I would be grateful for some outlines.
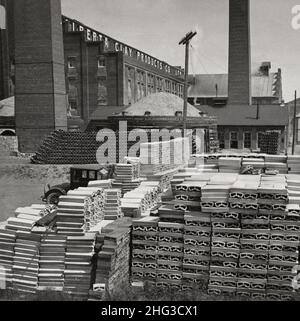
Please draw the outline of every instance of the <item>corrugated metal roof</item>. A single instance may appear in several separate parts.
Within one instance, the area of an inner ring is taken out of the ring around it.
[[[194,77],[190,76],[190,80],[192,84],[189,89],[188,96],[192,98],[200,97],[203,98],[209,98],[216,97],[216,84],[218,87],[218,97],[228,97],[228,74],[199,74]],[[261,75],[252,75],[252,97],[276,97],[277,73],[270,73],[269,76]]]
[[[229,105],[222,107],[215,107],[204,105],[196,108],[206,113],[210,116],[216,116],[218,125],[222,126],[284,126],[288,125],[288,108],[277,105],[261,105],[259,109],[259,119],[256,119],[257,113],[257,106],[255,105],[250,106],[238,105]]]

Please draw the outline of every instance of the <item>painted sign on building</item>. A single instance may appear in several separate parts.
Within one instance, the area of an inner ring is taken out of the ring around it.
[[[68,18],[63,15],[63,23],[66,28],[68,32],[73,32],[80,31],[84,32],[86,42],[87,41],[95,42],[98,41],[104,41],[104,49],[107,51],[123,52],[124,55],[135,59],[167,73],[171,74],[175,76],[184,76],[184,70],[179,68],[174,67],[145,53],[118,41],[106,35],[92,29],[73,19]]]

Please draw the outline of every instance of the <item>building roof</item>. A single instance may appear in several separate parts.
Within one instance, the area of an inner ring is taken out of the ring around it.
[[[183,112],[183,107],[184,103],[183,99],[175,95],[168,93],[161,92],[159,93],[155,93],[147,96],[143,98],[139,101],[125,109],[126,116],[144,116],[146,112],[150,112],[152,116],[168,116],[175,117],[176,112]],[[200,117],[199,110],[190,104],[188,104],[187,113],[187,117]]]
[[[126,109],[126,107],[124,106],[100,106],[102,107],[97,107],[95,111],[92,114],[91,112],[90,119],[93,120],[104,120],[111,116],[113,116],[122,113],[122,111]]]
[[[221,107],[215,107],[204,105],[200,106],[197,106],[197,109],[208,114],[209,116],[213,116],[217,117],[217,121],[218,125],[223,126],[284,126],[288,125],[288,108],[277,105],[261,105],[259,108],[259,119],[257,119],[257,106],[255,105],[250,106],[236,105],[229,105]]]
[[[15,97],[13,96],[1,101],[0,102],[0,117],[14,117],[15,113]]]
[[[218,97],[223,98],[228,97],[228,74],[199,74],[194,76],[190,76],[190,80],[192,84],[189,89],[188,97],[193,98],[209,98],[216,97],[216,84],[218,87]],[[252,75],[252,97],[278,97],[277,89],[278,73],[269,73],[269,75],[256,74]]]

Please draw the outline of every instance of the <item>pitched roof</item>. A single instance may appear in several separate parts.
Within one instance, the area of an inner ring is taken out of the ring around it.
[[[217,121],[218,125],[222,126],[284,126],[288,125],[288,108],[277,105],[261,105],[259,109],[259,119],[257,119],[257,106],[255,105],[250,106],[240,105],[229,105],[222,107],[215,107],[204,105],[197,107],[197,109],[206,113],[211,116],[217,117]]]
[[[144,116],[146,112],[150,112],[152,116],[175,116],[176,111],[183,112],[183,107],[184,103],[183,99],[175,95],[168,93],[161,92],[159,93],[155,93],[147,96],[143,98],[139,101],[124,110],[127,116]],[[201,117],[199,114],[199,110],[190,104],[188,104],[187,113],[187,117]]]
[[[95,111],[92,114],[91,112],[90,119],[93,120],[104,120],[111,116],[121,113],[122,111],[126,109],[126,107],[122,106],[100,106],[102,107],[97,107]]]
[[[218,87],[218,97],[224,98],[228,97],[228,74],[199,74],[194,77],[190,75],[190,80],[192,84],[189,89],[188,96],[192,98],[200,97],[207,98],[216,97],[216,84]],[[269,76],[257,74],[252,75],[252,97],[277,97],[277,83],[278,73],[269,73]]]

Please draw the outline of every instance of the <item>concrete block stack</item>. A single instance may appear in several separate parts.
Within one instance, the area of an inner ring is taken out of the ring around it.
[[[91,284],[92,258],[94,254],[94,250],[96,235],[96,233],[87,233],[83,236],[67,236],[65,259],[65,269],[64,274],[65,278],[64,287],[64,292],[82,298],[87,299],[89,292]]]
[[[158,266],[157,259],[158,261],[158,240],[159,230],[158,224],[160,219],[156,217],[146,217],[133,221],[132,240],[132,267],[131,271],[132,275],[131,282],[147,282],[156,285],[156,273]]]
[[[260,148],[262,153],[264,153],[274,155],[279,154],[280,150],[280,132],[278,131],[270,131],[263,133],[261,136],[261,146]]]
[[[287,174],[288,172],[287,157],[284,155],[265,155],[265,165],[266,171],[275,171],[280,174]]]
[[[64,282],[65,261],[65,257],[66,245],[67,237],[58,235],[44,235],[41,237],[41,241],[39,253],[39,265],[38,286],[39,290],[53,288],[63,290]]]
[[[13,264],[12,270],[13,278],[12,286],[13,290],[24,293],[35,294],[38,284],[39,262],[39,255],[40,241],[41,239],[39,235],[21,232],[18,231],[16,234],[16,240],[14,249]]]
[[[5,285],[6,290],[7,289],[11,289],[12,287],[13,275],[12,271],[14,254],[14,250],[16,239],[16,232],[14,231],[10,231],[4,228],[0,228],[0,266],[2,267],[0,270],[0,280],[1,284]]]

